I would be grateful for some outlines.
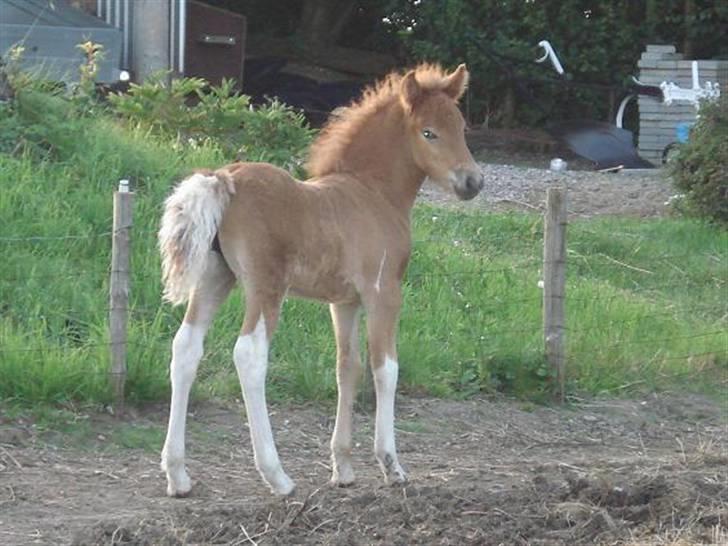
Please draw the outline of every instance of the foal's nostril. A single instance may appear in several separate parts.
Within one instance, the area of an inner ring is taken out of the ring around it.
[[[483,186],[483,176],[477,176],[469,175],[466,179],[466,186],[468,190],[473,191],[479,191]]]
[[[463,200],[469,200],[475,197],[483,187],[484,183],[482,173],[474,170],[464,170],[464,169],[457,172],[457,181],[453,183],[453,189],[457,196]]]

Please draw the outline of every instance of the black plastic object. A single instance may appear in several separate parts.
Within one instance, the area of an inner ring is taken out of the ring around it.
[[[547,129],[549,133],[566,144],[576,154],[594,162],[596,170],[609,169],[621,167],[626,169],[643,168],[654,168],[653,164],[639,156],[633,144],[633,135],[630,131],[605,122],[586,120],[582,121],[569,121],[553,125]]]

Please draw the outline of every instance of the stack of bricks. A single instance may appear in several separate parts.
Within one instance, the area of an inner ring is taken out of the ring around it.
[[[696,119],[697,110],[694,105],[685,101],[675,101],[669,106],[649,97],[640,96],[638,101],[640,118],[638,150],[641,156],[656,165],[661,165],[663,151],[669,145],[677,141],[676,128],[679,123],[693,123]],[[692,88],[692,61],[683,59],[683,55],[676,52],[675,45],[648,45],[638,62],[640,81],[645,84],[658,86],[664,81],[673,82],[682,88]],[[699,84],[703,88],[708,81],[720,84],[721,93],[728,93],[728,60],[698,60]]]

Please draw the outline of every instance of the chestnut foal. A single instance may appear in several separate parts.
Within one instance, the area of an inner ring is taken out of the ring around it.
[[[398,371],[396,331],[401,301],[401,284],[411,250],[410,210],[426,176],[463,200],[473,198],[483,187],[483,178],[464,141],[465,122],[456,104],[467,86],[468,72],[463,64],[449,75],[437,66],[423,65],[402,75],[395,73],[364,93],[363,97],[328,124],[313,145],[307,167],[312,178],[301,183],[276,166],[260,163],[235,163],[214,171],[194,174],[180,183],[167,200],[159,234],[166,299],[175,304],[188,303],[184,320],[173,341],[171,367],[172,394],[168,431],[161,457],[170,496],[185,496],[192,486],[185,468],[185,425],[189,393],[203,352],[203,339],[215,313],[237,282],[245,289],[245,318],[232,354],[244,396],[256,467],[274,493],[286,496],[295,486],[280,464],[266,407],[265,386],[269,345],[277,324],[283,299],[289,295],[329,302],[337,346],[338,407],[331,445],[334,485],[349,485],[355,480],[352,465],[352,409],[360,366],[358,327],[360,308],[366,312],[370,361],[376,393],[375,453],[387,483],[394,484],[407,480],[395,453],[394,406]]]

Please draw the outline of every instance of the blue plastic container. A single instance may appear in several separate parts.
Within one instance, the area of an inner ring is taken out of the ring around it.
[[[676,125],[676,137],[678,142],[683,144],[688,142],[690,130],[694,124],[694,122],[681,122]]]

